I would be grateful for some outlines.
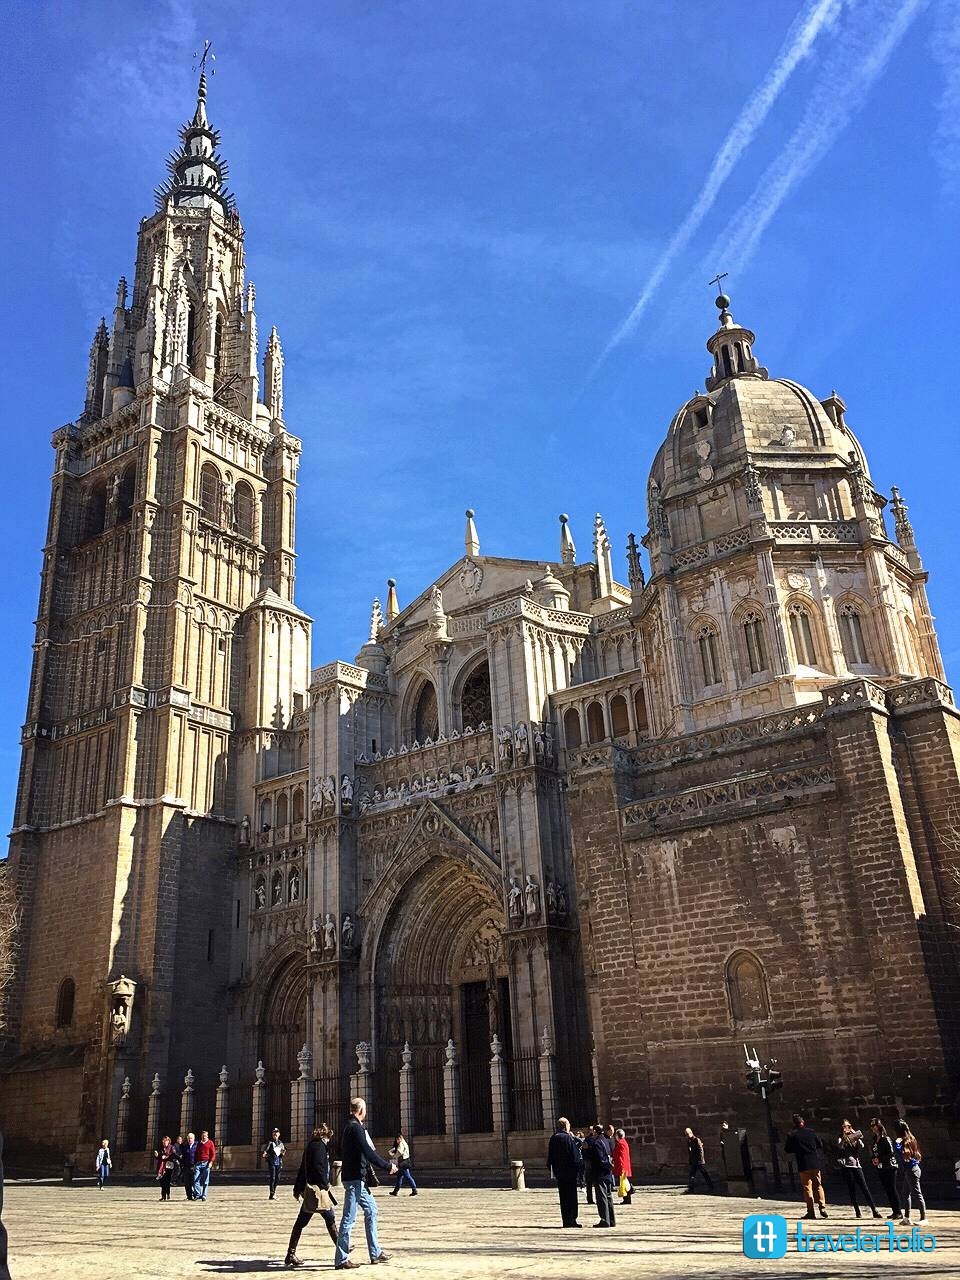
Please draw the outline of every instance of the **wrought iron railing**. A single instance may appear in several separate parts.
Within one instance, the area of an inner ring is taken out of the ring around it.
[[[510,1105],[510,1129],[515,1130],[538,1130],[543,1128],[543,1118],[539,1056],[535,1053],[514,1055],[506,1061]]]

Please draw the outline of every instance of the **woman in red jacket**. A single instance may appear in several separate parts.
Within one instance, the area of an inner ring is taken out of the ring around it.
[[[619,1127],[615,1132],[615,1141],[612,1162],[614,1175],[620,1185],[621,1193],[626,1186],[626,1191],[619,1203],[622,1205],[631,1203],[633,1194],[632,1171],[629,1147],[625,1137],[625,1131]]]

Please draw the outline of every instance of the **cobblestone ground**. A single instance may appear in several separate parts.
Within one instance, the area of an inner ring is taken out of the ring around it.
[[[396,1200],[378,1188],[381,1245],[390,1255],[390,1272],[454,1280],[501,1276],[613,1280],[640,1277],[717,1277],[805,1275],[822,1280],[839,1275],[960,1277],[960,1210],[931,1211],[929,1228],[938,1240],[933,1253],[797,1255],[792,1250],[782,1262],[749,1261],[742,1253],[742,1218],[750,1212],[784,1212],[793,1229],[797,1215],[795,1203],[684,1195],[677,1188],[655,1187],[636,1194],[632,1205],[618,1210],[616,1230],[590,1230],[595,1211],[581,1207],[582,1231],[560,1230],[556,1195],[552,1190],[435,1189],[425,1186],[415,1202],[405,1193]],[[7,1186],[4,1219],[10,1235],[12,1280],[109,1280],[286,1274],[282,1262],[296,1207],[288,1185],[272,1203],[261,1186],[215,1183],[207,1203],[190,1203],[181,1195],[161,1205],[154,1187],[117,1184],[100,1193],[93,1186],[15,1182]],[[318,1219],[304,1233],[299,1252],[308,1265],[299,1274],[332,1270],[332,1249]],[[831,1206],[828,1228],[839,1234],[857,1225],[848,1206]],[[356,1260],[368,1260],[361,1226],[355,1228]]]

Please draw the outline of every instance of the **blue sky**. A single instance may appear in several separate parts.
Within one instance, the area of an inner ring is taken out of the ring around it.
[[[484,554],[557,558],[559,511],[569,511],[581,558],[589,558],[593,513],[603,512],[617,553],[631,530],[643,533],[646,472],[675,408],[703,383],[714,313],[709,277],[725,269],[737,319],[757,330],[756,352],[773,374],[844,395],[879,488],[902,487],[931,577],[930,592],[950,675],[960,667],[960,569],[954,546],[958,273],[960,186],[960,0],[726,0],[622,0],[412,0],[258,4],[151,0],[8,3],[0,89],[5,196],[0,211],[6,305],[0,310],[6,413],[6,624],[0,637],[0,799],[12,811],[51,469],[50,432],[81,411],[89,340],[121,274],[132,275],[136,231],[194,98],[193,51],[210,35],[218,56],[208,98],[247,233],[248,276],[256,282],[261,334],[277,323],[285,347],[287,424],[302,437],[298,602],[316,618],[313,663],[354,655],[365,637],[371,599],[393,575],[403,604],[462,553],[464,506],[474,506]]]

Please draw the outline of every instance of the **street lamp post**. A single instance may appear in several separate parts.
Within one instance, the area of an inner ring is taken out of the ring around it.
[[[773,1119],[770,1094],[783,1087],[782,1073],[771,1066],[762,1064],[755,1049],[751,1053],[744,1044],[747,1071],[746,1080],[748,1089],[760,1095],[764,1103],[772,1167],[774,1188],[778,1193],[783,1189],[777,1147],[778,1139]]]

